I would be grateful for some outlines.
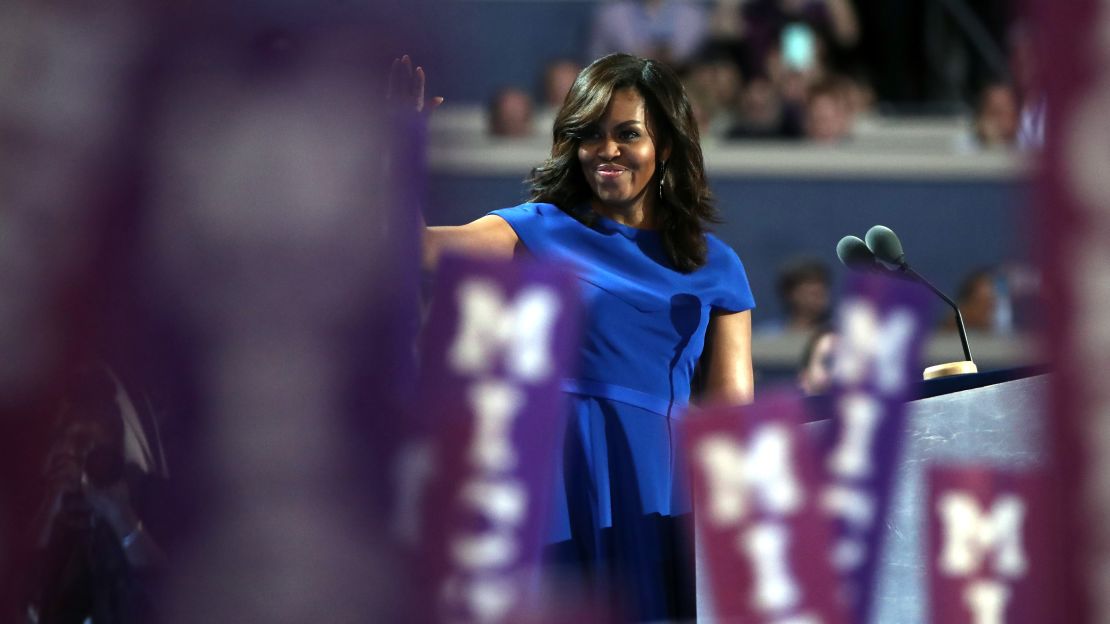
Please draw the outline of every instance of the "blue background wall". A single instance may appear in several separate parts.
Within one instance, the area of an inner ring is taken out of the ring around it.
[[[912,265],[943,289],[953,294],[961,278],[973,268],[1028,258],[1027,198],[1025,185],[1012,180],[998,179],[983,180],[839,179],[781,177],[710,177],[725,221],[716,233],[739,253],[745,263],[757,301],[756,322],[780,313],[774,289],[776,269],[786,260],[799,255],[814,255],[828,262],[839,279],[844,274],[835,255],[835,244],[845,234],[861,235],[873,224],[885,224],[900,234]],[[526,199],[526,189],[521,181],[528,167],[522,164],[520,177],[433,174],[428,218],[431,225],[464,223],[493,209],[514,205]]]
[[[440,55],[430,61],[420,61],[427,65],[430,91],[444,95],[456,102],[480,103],[486,101],[498,88],[511,85],[531,90],[538,98],[541,73],[546,63],[559,58],[571,58],[584,63],[591,17],[597,5],[593,2],[559,1],[541,0],[521,2],[490,0],[465,0],[442,3],[430,18],[443,38]]]

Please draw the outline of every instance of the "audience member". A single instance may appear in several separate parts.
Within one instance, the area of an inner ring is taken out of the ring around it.
[[[744,26],[741,5],[750,0],[715,0],[710,16],[709,36],[714,43],[732,47],[740,41],[744,33]]]
[[[775,66],[770,76],[785,105],[804,109],[810,97],[813,87],[822,82],[823,71],[817,68],[812,68],[807,70],[791,69]]]
[[[1009,71],[1006,47],[1007,32],[1017,3],[997,0],[964,0],[958,3],[925,3],[929,8],[925,16],[929,25],[923,32],[925,39],[923,43],[928,53],[930,93],[935,101],[974,106],[981,93],[992,84],[1006,78]]]
[[[846,86],[847,101],[851,117],[853,121],[853,129],[858,129],[865,124],[873,124],[876,118],[876,94],[872,86],[864,76],[858,74],[852,77],[846,76],[842,78]]]
[[[778,57],[779,61],[788,64],[795,61],[783,56],[812,57],[826,64],[834,57],[838,58],[845,51],[855,46],[859,38],[859,24],[850,0],[753,0],[742,6],[742,38],[748,72],[772,71],[770,57]],[[798,33],[797,37],[783,36],[787,33]]]
[[[1046,110],[1046,98],[1043,91],[1041,63],[1038,59],[1036,31],[1023,21],[1019,21],[1011,27],[1009,35],[1010,70],[1014,80],[1014,85],[1020,104],[1020,115],[1016,141],[1018,148],[1025,150],[1035,150],[1043,147]]]
[[[1016,144],[1019,126],[1019,110],[1017,96],[1013,88],[1005,83],[993,83],[984,88],[979,97],[974,124],[974,137],[977,145],[982,148],[1010,147]]]
[[[678,67],[690,61],[706,41],[708,32],[706,9],[700,4],[685,0],[617,0],[601,4],[594,18],[591,38],[588,50],[591,60],[611,53],[622,52],[659,60]]]
[[[831,386],[834,358],[838,337],[831,326],[824,325],[814,330],[804,346],[797,378],[798,387],[806,397],[826,393]]]
[[[553,61],[545,67],[543,78],[543,103],[545,107],[556,109],[562,106],[565,97],[581,70],[581,65],[573,60],[564,58]]]
[[[814,143],[833,144],[845,141],[851,137],[854,119],[847,82],[839,79],[827,79],[812,86],[808,94],[805,111],[804,129],[806,138]]]
[[[496,137],[517,138],[532,136],[534,130],[532,98],[524,91],[515,87],[508,87],[499,90],[491,101],[489,112],[489,134]]]
[[[39,622],[103,622],[124,624],[150,621],[154,610],[151,582],[165,562],[165,554],[151,536],[149,514],[142,514],[143,502],[151,503],[151,457],[142,453],[161,448],[148,443],[134,415],[129,427],[126,414],[134,414],[134,405],[119,382],[104,368],[86,370],[63,401],[44,473],[49,488],[39,520],[38,546],[40,555],[35,573],[36,585],[27,608]]]
[[[1038,150],[1043,148],[1045,139],[1045,122],[1047,115],[1047,99],[1042,93],[1033,98],[1023,102],[1020,117],[1019,127],[1016,141],[1020,150]]]
[[[695,98],[705,120],[703,135],[722,136],[734,123],[734,116],[742,89],[742,77],[738,66],[727,50],[716,46],[710,46],[684,72],[684,84],[693,101]]]
[[[957,292],[956,302],[961,312],[965,327],[969,331],[973,331],[993,333],[996,328],[995,322],[998,305],[998,295],[996,285],[996,277],[994,271],[987,269],[978,269],[968,274],[959,285]],[[955,321],[950,315],[943,325],[948,329],[955,330]]]
[[[782,318],[761,322],[758,328],[759,332],[766,334],[781,333],[810,332],[827,322],[830,315],[830,301],[831,279],[827,265],[820,260],[809,258],[800,258],[789,262],[780,269],[777,281],[777,290],[784,313]]]
[[[736,116],[736,122],[728,132],[728,139],[792,139],[802,136],[801,116],[797,107],[786,106],[771,80],[764,76],[756,76],[747,82],[741,91]]]
[[[684,85],[691,108],[693,116],[698,128],[699,133],[703,139],[715,136],[720,117],[713,96],[706,87],[696,83],[689,83]]]

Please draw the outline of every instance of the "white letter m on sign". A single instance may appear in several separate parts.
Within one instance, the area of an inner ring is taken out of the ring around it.
[[[937,505],[943,524],[943,546],[939,558],[939,568],[942,573],[952,576],[965,576],[973,574],[978,570],[987,551],[992,550],[996,553],[995,567],[1000,576],[1017,577],[1024,574],[1027,564],[1022,542],[1022,528],[1025,512],[1025,504],[1019,497],[1011,494],[999,496],[990,508],[989,515],[985,515],[974,497],[968,493],[959,491],[949,491],[940,496]]]
[[[709,492],[708,501],[709,518],[714,524],[725,525],[741,522],[747,514],[750,492],[756,494],[764,507],[773,513],[786,514],[793,512],[802,505],[802,489],[794,473],[790,435],[783,427],[768,425],[759,429],[752,437],[749,448],[744,448],[729,435],[712,435],[698,445],[697,458],[703,469]]]
[[[490,280],[473,279],[462,283],[457,290],[460,322],[455,339],[448,353],[449,362],[454,369],[466,373],[485,373],[493,366],[495,356],[504,351],[509,374],[526,381],[539,381],[551,373],[553,363],[550,352],[551,335],[555,319],[560,307],[557,295],[549,287],[537,286],[525,288],[512,302],[506,302],[500,287]]]

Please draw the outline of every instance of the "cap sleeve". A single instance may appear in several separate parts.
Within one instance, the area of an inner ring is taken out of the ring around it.
[[[546,229],[550,227],[549,218],[546,208],[548,204],[530,203],[525,203],[517,206],[495,210],[488,213],[502,218],[510,225],[523,245],[533,254],[540,254],[544,253],[547,238],[544,234]]]
[[[755,302],[743,264],[736,252],[722,242],[716,241],[716,258],[714,263],[716,271],[716,286],[711,302],[712,306],[726,312],[737,312],[754,309]]]

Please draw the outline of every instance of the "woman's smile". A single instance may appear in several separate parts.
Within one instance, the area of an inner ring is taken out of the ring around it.
[[[626,168],[611,164],[602,164],[597,167],[596,171],[599,177],[606,182],[614,180],[622,174],[626,172]]]

